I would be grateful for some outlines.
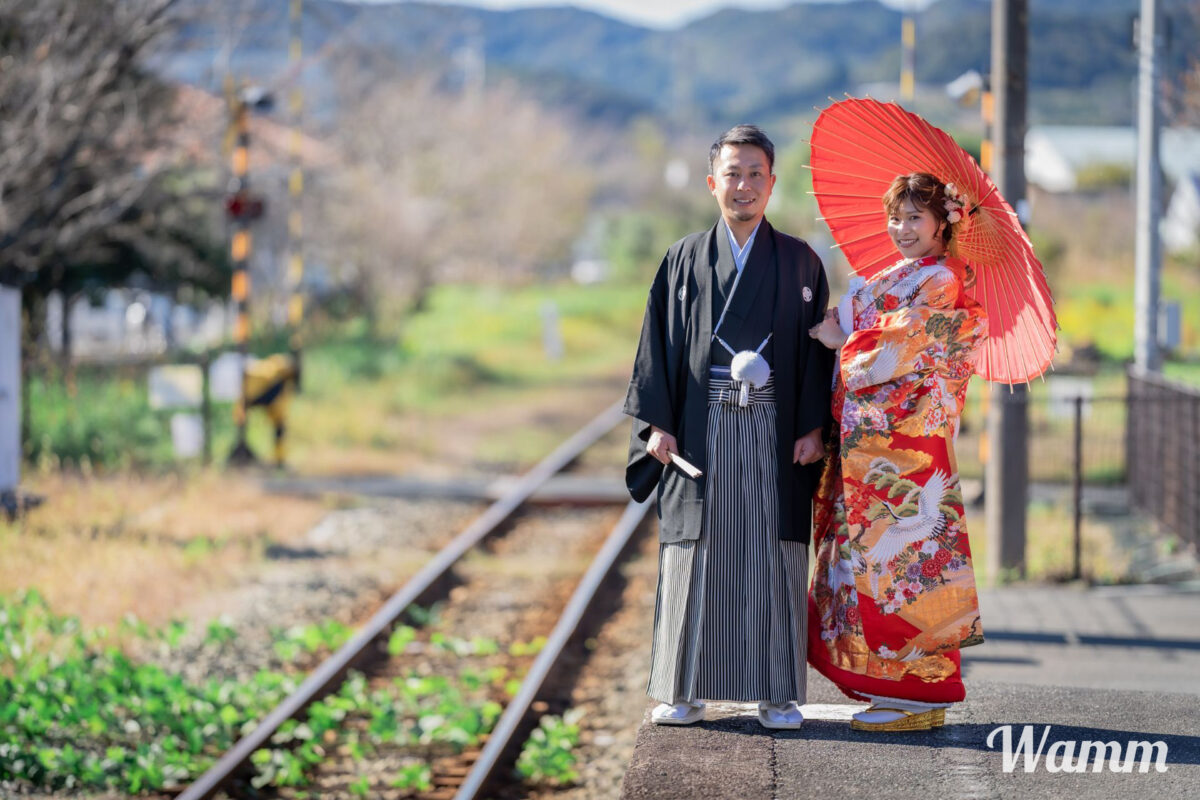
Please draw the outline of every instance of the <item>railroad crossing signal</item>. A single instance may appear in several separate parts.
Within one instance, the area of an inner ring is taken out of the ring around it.
[[[246,191],[237,191],[226,198],[225,205],[226,215],[233,220],[254,220],[262,217],[265,209],[265,200],[260,196],[251,194]]]
[[[249,303],[251,291],[250,260],[252,245],[250,223],[263,215],[264,200],[249,191],[249,149],[250,139],[249,110],[270,110],[273,100],[272,96],[261,88],[244,86],[236,91],[231,77],[226,84],[226,96],[230,114],[230,129],[233,134],[233,146],[231,154],[232,194],[226,198],[225,209],[232,222],[230,253],[232,265],[231,294],[236,310],[233,335],[244,369],[247,362],[250,328]],[[243,400],[235,407],[236,442],[228,460],[233,464],[249,464],[257,461],[246,443],[246,402],[245,393],[246,377],[243,373]]]

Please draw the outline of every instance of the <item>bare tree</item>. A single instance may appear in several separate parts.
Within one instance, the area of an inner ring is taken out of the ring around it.
[[[152,149],[169,106],[168,89],[148,74],[143,64],[151,48],[171,23],[170,12],[177,0],[42,0],[34,4],[20,0],[0,0],[0,36],[4,54],[0,61],[0,280],[16,285],[28,283],[93,236],[121,219],[150,186],[157,171],[144,157]]]
[[[168,24],[167,14],[176,0],[46,0],[34,3],[17,0],[0,0],[0,285],[21,286],[56,280],[55,269],[62,275],[64,254],[77,252],[83,242],[125,218],[154,176],[136,157],[145,152],[148,133],[154,130],[151,109],[160,108],[161,86],[146,75],[141,63],[148,49]],[[0,488],[11,510],[20,452],[17,417],[21,382],[11,367],[23,362],[15,335],[17,294],[11,287],[0,289],[0,325],[6,332],[0,339],[0,363],[7,364],[1,382],[0,434]]]
[[[591,169],[573,145],[576,133],[567,121],[548,112],[510,84],[447,91],[442,76],[433,73],[382,80],[376,68],[364,71],[359,63],[357,73],[372,75],[373,83],[360,92],[346,90],[345,95],[361,97],[339,120],[337,137],[343,163],[328,176],[323,204],[330,263],[343,263],[348,278],[367,288],[363,296],[378,299],[389,297],[419,308],[429,288],[439,280],[480,278],[501,280],[530,275],[551,265],[565,265],[586,216],[594,183]]]

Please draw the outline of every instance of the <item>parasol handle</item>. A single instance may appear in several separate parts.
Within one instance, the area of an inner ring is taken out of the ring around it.
[[[968,213],[970,216],[974,216],[988,197],[998,189],[994,184],[989,192],[982,197],[970,210]]]

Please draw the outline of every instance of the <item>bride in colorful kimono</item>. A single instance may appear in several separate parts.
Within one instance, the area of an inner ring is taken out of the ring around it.
[[[817,554],[809,601],[809,662],[851,698],[871,702],[870,708],[852,716],[855,730],[924,730],[944,724],[946,707],[964,699],[959,650],[983,641],[954,444],[974,356],[987,331],[983,308],[963,291],[972,277],[965,263],[951,256],[955,230],[966,213],[955,188],[924,172],[897,177],[883,197],[889,235],[903,258],[865,283],[856,277],[837,311],[832,310],[809,334],[840,354],[832,404],[836,432],[814,502],[813,539]]]

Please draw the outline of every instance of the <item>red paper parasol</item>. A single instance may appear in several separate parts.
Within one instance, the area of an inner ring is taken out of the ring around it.
[[[1009,384],[1025,382],[1047,370],[1055,350],[1057,323],[1043,269],[1016,215],[978,164],[948,134],[895,104],[851,97],[826,108],[815,123],[811,139],[811,165],[814,191],[824,220],[855,272],[869,279],[902,258],[888,234],[882,197],[896,176],[925,171],[954,186],[966,199],[967,218],[956,226],[952,254],[966,261],[975,272],[975,284],[967,290],[987,310],[990,333],[977,361],[977,370],[986,380]]]

